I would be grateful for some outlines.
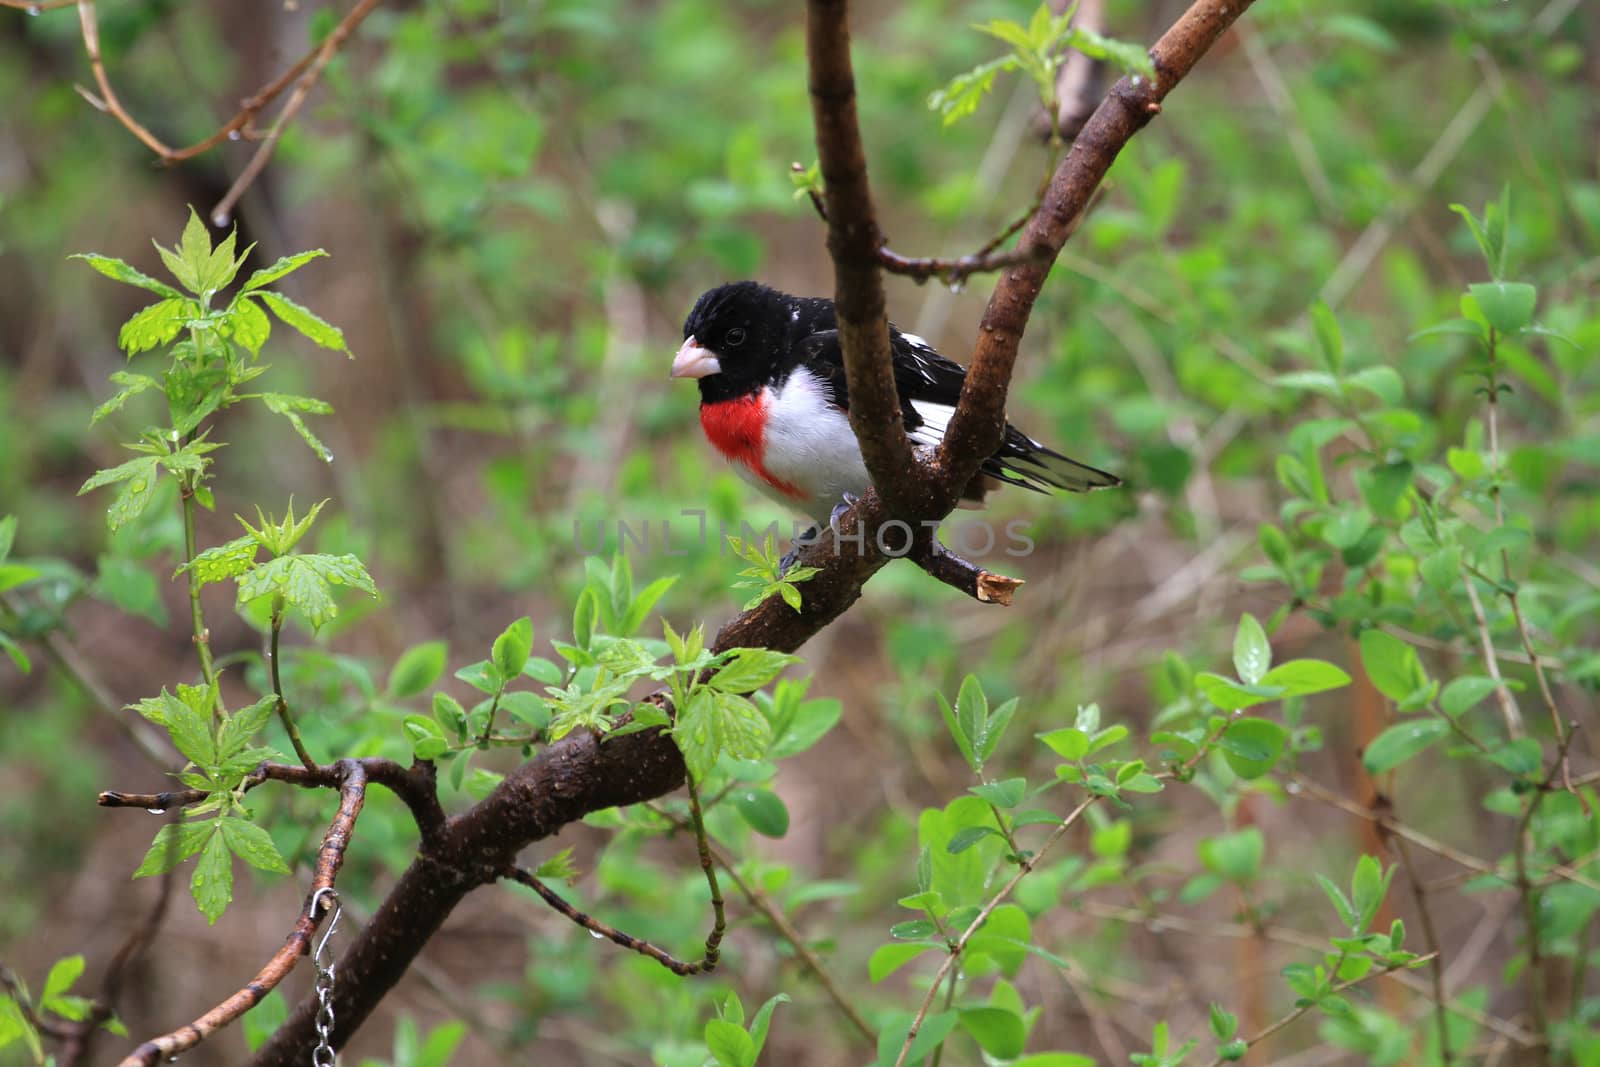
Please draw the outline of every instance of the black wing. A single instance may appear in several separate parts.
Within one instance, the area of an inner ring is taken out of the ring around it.
[[[891,346],[894,375],[905,428],[914,445],[933,446],[939,445],[958,401],[966,374],[965,368],[941,355],[923,340],[891,326]],[[1122,484],[1116,476],[1071,459],[1030,438],[1008,422],[1001,446],[979,469],[983,475],[1040,493],[1055,488],[1079,492]],[[831,400],[847,411],[848,395],[838,330],[816,330],[801,341],[799,361],[829,388]],[[981,497],[981,486],[973,490]]]

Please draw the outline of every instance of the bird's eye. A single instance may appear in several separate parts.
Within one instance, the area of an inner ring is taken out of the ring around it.
[[[725,336],[725,341],[728,346],[737,346],[742,344],[745,340],[746,336],[746,331],[742,328],[736,327],[729,330]]]

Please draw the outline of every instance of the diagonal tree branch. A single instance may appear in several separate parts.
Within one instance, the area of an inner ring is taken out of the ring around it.
[[[1017,245],[1038,251],[1040,259],[1013,267],[1002,275],[985,312],[962,395],[935,460],[946,485],[964,485],[1001,442],[1008,390],[1023,332],[1050,267],[1124,145],[1161,110],[1161,102],[1254,0],[1196,0],[1150,51],[1157,75],[1154,82],[1125,77],[1117,82],[1083,127],[1056,172],[1038,212],[1023,231]]]
[[[835,304],[850,401],[849,417],[875,488],[895,515],[911,516],[919,509],[923,477],[905,434],[891,364],[885,295],[878,255],[884,241],[873,206],[857,112],[849,33],[847,0],[807,0],[806,33],[810,93],[820,169],[823,176],[829,251],[835,267]]]

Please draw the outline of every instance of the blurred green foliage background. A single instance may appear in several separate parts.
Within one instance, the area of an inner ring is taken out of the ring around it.
[[[906,985],[868,983],[865,966],[915,862],[916,814],[967,784],[932,699],[975,671],[994,700],[1020,696],[1019,735],[1069,722],[1080,703],[1145,726],[1172,697],[1159,667],[1168,648],[1200,667],[1222,664],[1241,608],[1272,617],[1291,598],[1259,572],[1258,525],[1277,519],[1287,432],[1322,401],[1275,378],[1315,362],[1307,308],[1319,297],[1337,312],[1350,368],[1393,367],[1423,442],[1458,442],[1479,416],[1459,337],[1411,335],[1450,316],[1483,265],[1451,202],[1480,207],[1511,185],[1514,271],[1540,288],[1539,319],[1574,345],[1511,347],[1501,434],[1552,584],[1571,583],[1577,608],[1560,634],[1573,715],[1592,724],[1599,514],[1600,8],[1564,0],[1261,0],[1122,156],[1100,201],[1053,271],[1023,344],[1011,415],[1035,436],[1127,479],[1128,490],[1067,499],[1002,495],[991,517],[1025,520],[1036,551],[990,562],[1029,581],[1009,612],[969,603],[907,565],[883,571],[858,607],[805,648],[814,695],[842,701],[843,725],[777,779],[793,820],[784,839],[745,841],[752,872],[863,1001],[907,1001]],[[331,252],[283,287],[345,330],[355,362],[274,337],[274,372],[338,410],[315,427],[336,458],[325,466],[266,417],[230,427],[216,514],[202,516],[203,543],[234,537],[231,513],[332,496],[316,547],[363,554],[386,596],[299,642],[289,682],[308,697],[307,738],[331,752],[398,708],[380,697],[387,664],[419,640],[447,640],[453,666],[480,657],[509,618],[531,614],[540,642],[563,634],[595,532],[673,523],[673,550],[635,555],[638,580],[682,575],[660,607],[673,622],[718,624],[738,608],[734,562],[683,508],[732,524],[777,519],[700,439],[693,391],[665,377],[686,308],[710,284],[750,276],[798,293],[831,291],[822,226],[789,185],[789,163],[813,159],[799,5],[697,0],[443,0],[381,8],[360,28],[239,208],[237,225],[262,262],[307,247]],[[114,336],[139,299],[65,258],[95,250],[159,271],[149,239],[172,240],[192,203],[205,213],[254,149],[236,142],[168,170],[73,89],[90,80],[73,11],[0,14],[0,513],[20,516],[16,555],[67,561],[33,608],[66,613],[65,650],[125,704],[193,671],[180,586],[167,581],[181,531],[170,505],[108,538],[97,498],[73,495],[89,472],[118,461],[118,424],[85,431],[122,358]],[[705,989],[587,937],[528,898],[475,896],[352,1049],[388,1057],[396,1018],[469,1020],[460,1062],[689,1063],[709,1009]],[[155,888],[126,881],[155,827],[92,807],[97,789],[162,787],[95,705],[41,657],[27,676],[0,660],[0,956],[24,971],[75,950],[104,961]],[[1004,79],[975,117],[945,127],[926,95],[995,52],[968,24],[1030,10],[1012,0],[855,4],[855,57],[868,153],[884,229],[902,254],[957,254],[975,247],[1029,203],[1046,158],[1031,90]],[[338,19],[320,4],[152,2],[101,8],[102,48],[125,105],[172,144],[202,138]],[[1045,1005],[1042,1042],[1115,1060],[1162,1016],[1192,1023],[1217,988],[1236,987],[1271,1019],[1279,993],[1257,989],[1282,960],[1096,920],[1067,909],[1041,938],[1078,970],[1024,970],[1028,1001]],[[1296,868],[1340,870],[1373,842],[1338,812],[1264,788],[1246,806],[1177,802],[1105,853],[1121,893],[1175,893],[1199,837],[1242,822],[1266,828],[1274,915],[1310,899]],[[173,1025],[276,948],[298,889],[281,879],[242,887],[238,909],[214,929],[180,907],[124,1012],[136,1035]],[[688,949],[704,926],[703,886],[685,839],[615,838],[601,825],[563,833],[582,873],[572,894],[614,925]],[[990,284],[979,277],[960,291],[890,280],[891,318],[964,360]],[[774,1017],[772,1063],[852,1063],[850,1039],[819,998],[798,996]],[[412,832],[392,798],[375,796],[347,877],[370,906],[409,854]],[[755,1003],[804,983],[770,937],[736,927],[728,965],[712,979]],[[1405,791],[1410,815],[1452,840],[1478,835],[1477,780],[1454,772]],[[1314,701],[1326,746],[1309,773],[1358,793],[1359,696]],[[1278,616],[1280,647],[1352,664],[1337,587],[1318,613]],[[302,857],[320,834],[326,798],[260,791],[282,851]],[[1151,41],[1183,5],[1108,0],[1106,32]],[[215,589],[207,603],[219,655],[257,649],[259,638]],[[1493,1002],[1511,942],[1491,937],[1459,982]],[[1441,922],[1463,938],[1495,913],[1470,896]],[[243,1040],[231,1033],[185,1059],[237,1063]],[[1129,891],[1130,867],[1156,880]]]

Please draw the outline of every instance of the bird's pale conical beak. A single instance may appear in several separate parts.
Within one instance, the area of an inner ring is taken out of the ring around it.
[[[700,346],[694,336],[689,336],[677,352],[672,364],[671,378],[700,378],[719,373],[721,369],[720,364],[715,355],[709,350]]]

